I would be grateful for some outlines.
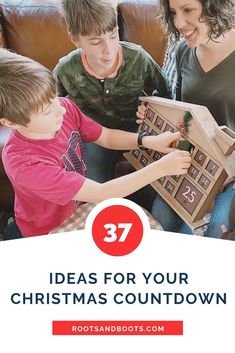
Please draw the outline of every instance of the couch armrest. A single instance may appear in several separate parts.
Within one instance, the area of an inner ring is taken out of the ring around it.
[[[12,186],[5,172],[2,162],[2,150],[11,130],[0,125],[0,213],[4,210],[8,210],[12,208],[13,206],[14,198],[14,194]]]
[[[6,141],[7,141],[8,137],[10,133],[11,129],[3,127],[0,123],[0,177],[6,177],[6,175],[2,162],[2,150]]]

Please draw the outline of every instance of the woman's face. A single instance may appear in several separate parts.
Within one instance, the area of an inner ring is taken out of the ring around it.
[[[203,9],[201,2],[198,0],[169,0],[169,6],[172,13],[174,24],[177,29],[180,33],[185,39],[189,47],[193,48],[206,43],[208,40],[208,25],[205,23],[200,21],[200,19]]]

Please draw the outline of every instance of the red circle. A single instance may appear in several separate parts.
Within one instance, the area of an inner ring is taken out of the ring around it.
[[[141,241],[143,236],[143,224],[139,215],[129,207],[122,205],[112,205],[105,208],[97,214],[93,222],[92,227],[92,235],[95,242],[98,248],[105,253],[109,255],[116,256],[121,256],[126,255],[132,252],[137,248]]]

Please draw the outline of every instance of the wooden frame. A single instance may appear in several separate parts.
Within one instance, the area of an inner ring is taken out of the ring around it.
[[[167,176],[153,182],[152,186],[192,229],[198,228],[208,222],[203,217],[210,209],[213,203],[215,195],[222,188],[223,184],[227,177],[235,175],[235,152],[233,152],[235,144],[235,135],[232,131],[225,127],[220,128],[206,107],[157,97],[141,97],[140,99],[146,106],[146,116],[144,121],[140,126],[138,132],[145,131],[151,134],[157,135],[166,131],[180,131],[185,141],[179,144],[179,148],[190,150],[192,157],[192,163],[186,175],[182,176]],[[146,149],[142,150],[137,149],[124,154],[125,157],[137,170],[161,158],[162,154],[158,152]]]

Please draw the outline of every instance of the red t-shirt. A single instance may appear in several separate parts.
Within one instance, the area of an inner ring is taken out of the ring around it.
[[[24,236],[33,236],[47,234],[54,229],[61,225],[73,212],[79,206],[79,202],[72,200],[84,183],[86,175],[86,167],[83,141],[86,142],[96,141],[100,136],[102,131],[102,126],[92,120],[82,113],[73,102],[64,98],[60,98],[60,102],[66,109],[62,126],[54,138],[47,140],[35,140],[29,139],[21,135],[17,130],[13,130],[4,149],[3,156],[4,167],[15,190],[15,211],[16,221],[21,231]]]

